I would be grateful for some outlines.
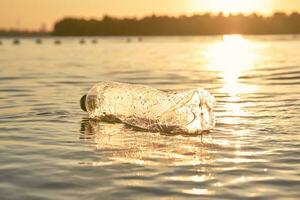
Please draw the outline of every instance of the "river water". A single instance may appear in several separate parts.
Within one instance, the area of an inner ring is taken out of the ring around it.
[[[300,36],[295,35],[273,36],[250,36],[228,35],[226,36],[184,37],[138,37],[74,38],[45,38],[40,45],[33,38],[21,38],[18,45],[13,44],[13,38],[1,38],[0,54],[0,199],[167,199],[300,199],[300,191]],[[199,87],[207,89],[216,97],[217,103],[215,111],[217,118],[217,126],[209,133],[201,136],[175,135],[138,131],[120,124],[112,124],[89,120],[86,113],[80,111],[79,100],[95,82],[108,80],[149,85],[162,90],[173,90]],[[61,44],[55,44],[55,40],[59,40]]]

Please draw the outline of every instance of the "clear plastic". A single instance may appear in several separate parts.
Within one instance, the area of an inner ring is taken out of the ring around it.
[[[136,127],[152,131],[160,131],[174,133],[189,133],[193,134],[211,130],[216,125],[215,117],[213,113],[213,108],[215,104],[215,99],[209,92],[203,89],[195,89],[179,91],[165,92],[148,86],[142,85],[129,84],[114,82],[100,82],[92,87],[87,94],[85,102],[85,106],[90,118],[108,121],[118,121]]]

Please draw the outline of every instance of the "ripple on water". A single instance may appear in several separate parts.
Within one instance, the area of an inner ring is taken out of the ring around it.
[[[299,58],[294,57],[299,38],[292,38],[282,40],[276,36],[256,36],[247,38],[257,59],[253,62],[239,62],[235,54],[235,63],[217,54],[209,59],[205,56],[208,48],[221,41],[221,47],[228,45],[221,36],[184,38],[176,37],[149,37],[144,42],[125,44],[121,38],[98,38],[98,45],[78,47],[78,38],[60,38],[62,45],[53,45],[53,39],[43,39],[43,45],[37,45],[28,38],[20,46],[1,45],[0,86],[0,155],[0,196],[4,199],[109,199],[191,199],[296,199],[300,196],[299,123],[300,114],[299,67]],[[79,109],[79,99],[94,83],[103,80],[110,80],[146,84],[164,90],[172,90],[199,87],[207,88],[217,98],[216,113],[218,120],[216,128],[207,134],[194,136],[182,135],[174,135],[141,131],[116,123],[105,123],[87,119],[85,114]],[[279,49],[280,54],[273,51],[274,45]],[[239,65],[234,71],[227,67]],[[252,58],[254,56],[246,56],[242,59]]]

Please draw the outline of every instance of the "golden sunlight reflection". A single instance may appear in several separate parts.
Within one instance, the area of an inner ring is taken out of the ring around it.
[[[205,53],[208,62],[207,67],[210,70],[219,71],[220,75],[224,82],[224,85],[221,92],[225,92],[232,96],[236,96],[239,92],[248,92],[252,89],[239,83],[239,78],[242,72],[252,67],[254,63],[257,58],[257,55],[254,50],[254,44],[240,35],[224,35],[221,41],[218,41],[209,46]]]
[[[204,175],[198,176],[200,175],[188,176],[175,176],[165,178],[168,180],[179,181],[185,181],[200,182],[204,182],[210,180],[214,178],[211,174],[207,174],[209,175]]]
[[[197,195],[206,195],[213,194],[214,192],[210,190],[201,188],[191,188],[193,189],[183,190],[181,191],[188,194]]]
[[[223,105],[225,110],[226,110],[225,117],[222,118],[222,122],[228,124],[237,125],[242,123],[242,117],[250,115],[242,108],[246,106],[252,106],[248,103],[242,102],[241,95],[239,94],[246,93],[251,93],[255,90],[255,86],[243,83],[240,82],[240,76],[244,73],[251,69],[254,65],[259,55],[255,51],[255,43],[247,39],[240,35],[224,35],[221,40],[217,41],[209,46],[205,52],[205,56],[207,60],[206,69],[219,72],[219,76],[222,80],[222,86],[219,91],[228,95],[222,99],[227,102]]]
[[[159,133],[139,132],[133,130],[121,124],[117,124],[105,123],[90,119],[82,119],[80,139],[101,154],[106,159],[86,162],[81,162],[82,165],[97,166],[105,166],[114,163],[130,163],[136,165],[160,167],[163,169],[168,170],[170,166],[193,166],[192,174],[164,175],[161,181],[168,183],[170,181],[185,182],[204,183],[215,180],[214,171],[209,167],[216,158],[211,154],[220,146],[212,143],[210,135],[206,135],[202,137],[188,137],[180,135],[167,136]],[[215,191],[204,186],[199,188],[195,187],[181,188],[180,191],[187,194],[198,195],[206,195],[213,194]],[[142,178],[118,181],[118,185],[143,186],[148,183],[142,180]],[[150,171],[143,174],[134,174],[141,177],[152,175]],[[223,185],[219,183],[214,187],[219,187]]]
[[[203,163],[207,164],[212,163],[214,159],[209,149],[214,148],[214,144],[211,143],[211,138],[208,134],[204,138],[199,137],[167,136],[160,135],[160,133],[153,133],[137,132],[126,127],[122,124],[118,124],[102,123],[91,119],[82,121],[81,139],[91,145],[96,150],[105,153],[109,159],[109,161],[131,163],[139,165],[156,166],[160,166],[160,160],[164,160],[172,166],[192,165],[195,166]],[[96,163],[91,164],[97,166],[100,165],[105,165],[105,162],[100,162],[100,164]],[[191,177],[195,180],[200,181],[202,177]]]
[[[236,126],[243,123],[244,118],[251,115],[244,107],[252,106],[250,102],[244,102],[241,94],[254,92],[256,88],[252,85],[246,84],[241,82],[240,77],[254,66],[258,58],[258,53],[256,52],[255,43],[247,39],[240,35],[224,35],[221,40],[217,41],[209,46],[205,53],[207,61],[206,69],[219,72],[219,76],[222,80],[222,85],[219,92],[227,94],[223,98],[224,104],[222,105],[225,111],[223,116],[219,118],[219,122]],[[243,144],[238,140],[232,144],[235,148],[236,157],[229,160],[222,160],[228,162],[241,163],[249,162],[253,161],[240,155],[244,153],[242,149]],[[236,130],[235,134],[239,136],[247,135],[248,131],[242,131]],[[219,144],[216,140],[215,142]]]

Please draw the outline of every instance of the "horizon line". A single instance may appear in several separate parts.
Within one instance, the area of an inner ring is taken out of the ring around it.
[[[210,15],[210,16],[215,17],[221,15],[225,17],[242,15],[247,17],[248,16],[255,15],[267,18],[273,16],[278,13],[283,14],[289,16],[293,14],[299,14],[300,16],[300,11],[289,11],[291,12],[276,10],[278,11],[273,11],[269,13],[257,12],[236,12],[232,13],[220,12],[204,12],[184,13],[171,15],[169,14],[158,13],[146,14],[142,16],[134,15],[120,16],[108,14],[103,14],[102,16],[96,17],[94,16],[88,17],[73,15],[66,15],[59,18],[54,21],[51,26],[52,26],[51,29],[42,31],[37,28],[33,29],[27,28],[16,28],[12,27],[10,28],[6,28],[0,27],[0,31],[9,31],[30,32],[52,32],[54,28],[55,23],[63,19],[70,18],[74,18],[88,20],[102,20],[106,17],[119,20],[130,19],[141,20],[150,17],[171,17],[175,18],[186,17]]]

